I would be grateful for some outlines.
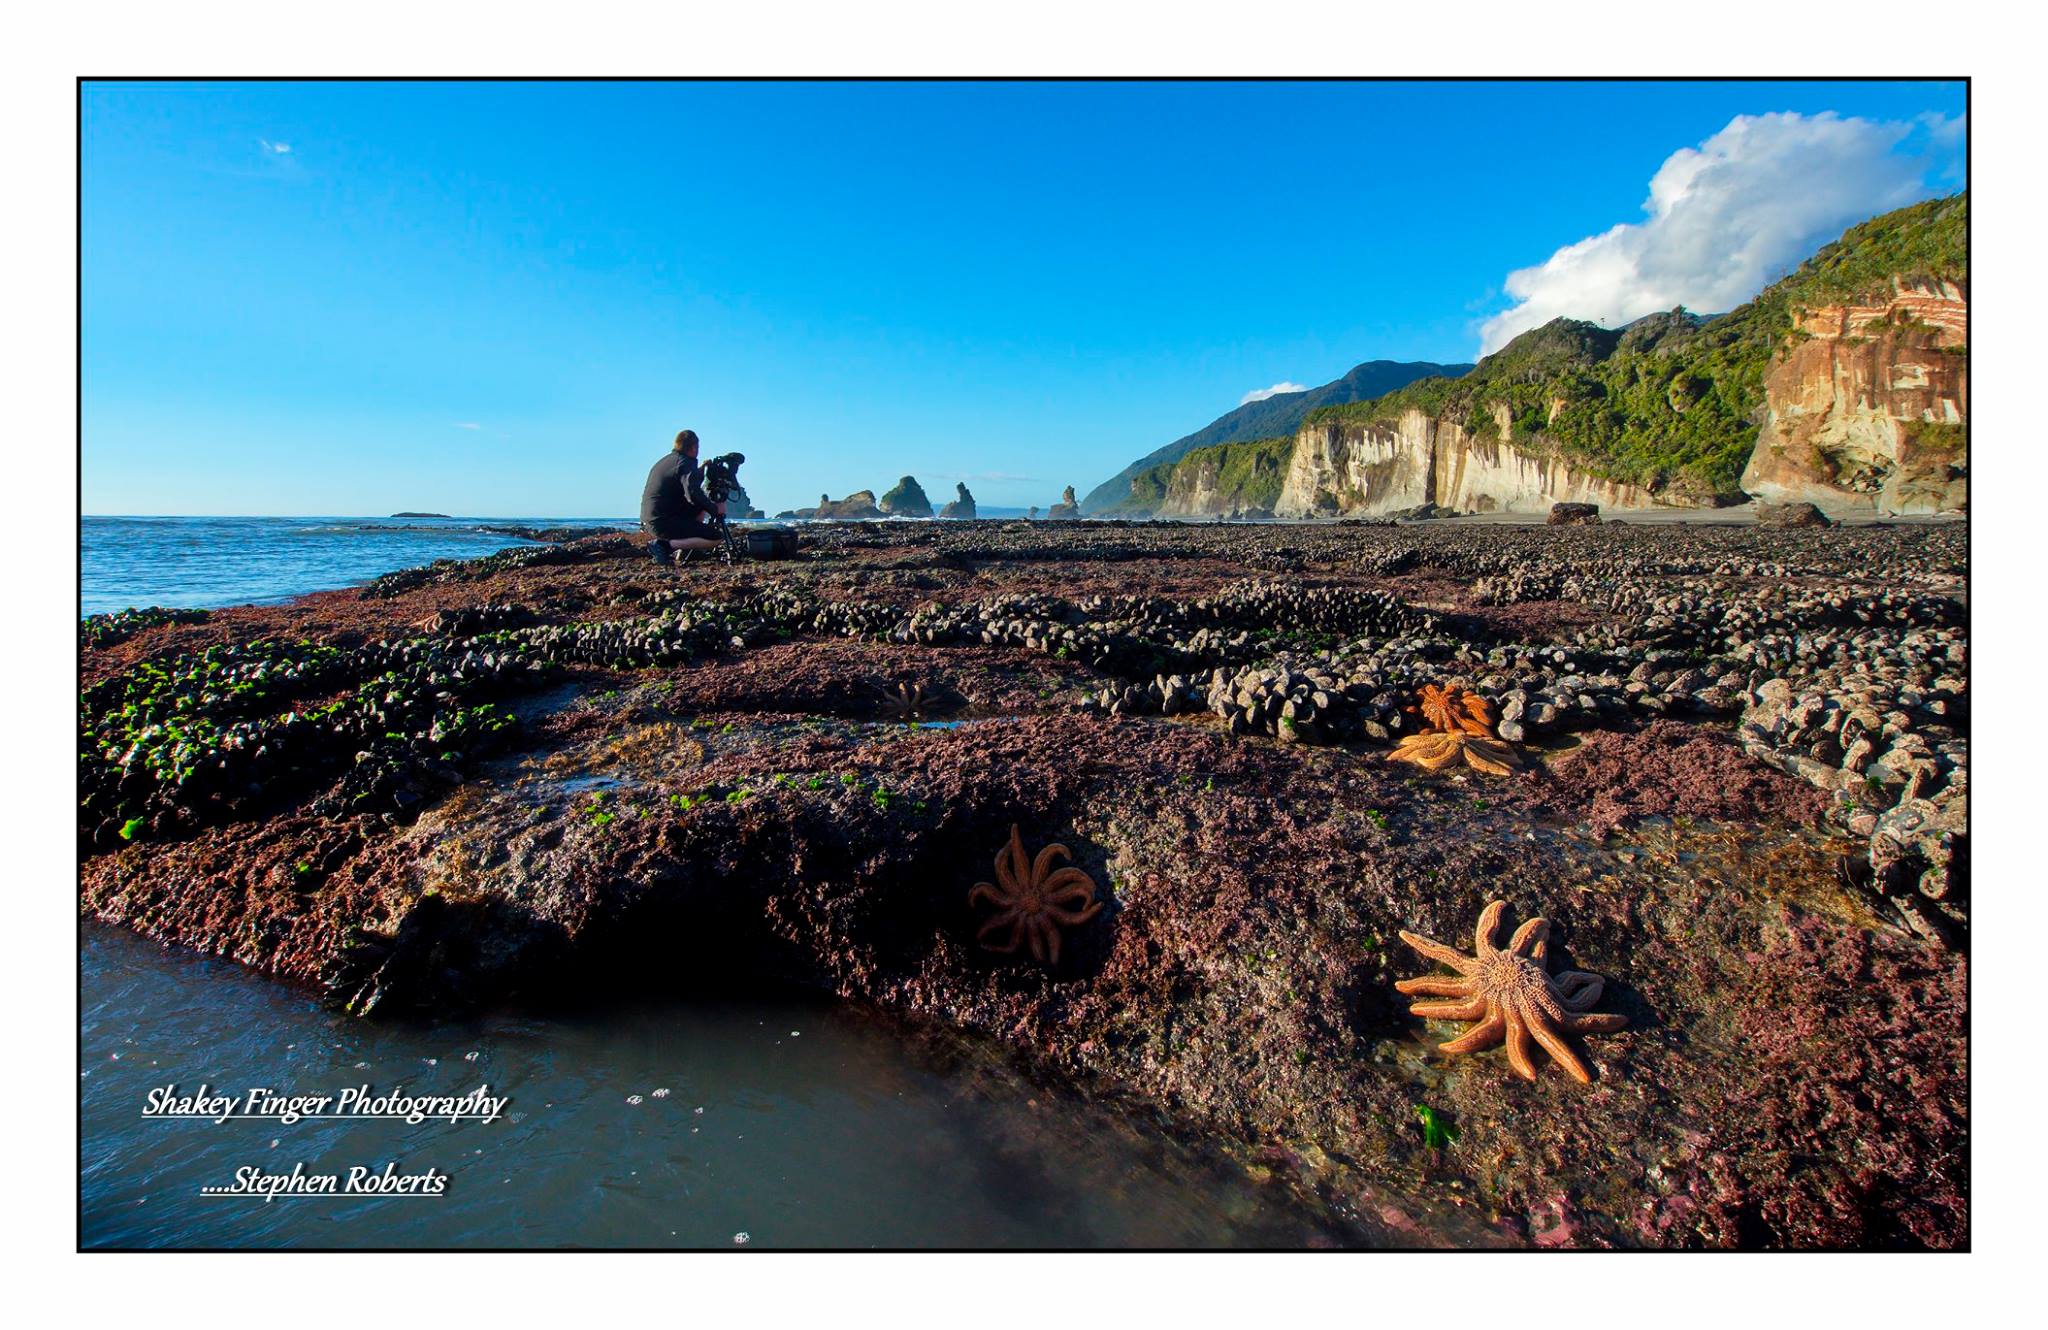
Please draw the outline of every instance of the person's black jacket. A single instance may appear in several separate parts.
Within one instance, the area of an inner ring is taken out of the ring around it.
[[[650,468],[641,501],[640,519],[643,526],[663,523],[696,521],[712,512],[712,505],[703,490],[702,466],[693,463],[681,453],[671,451]]]

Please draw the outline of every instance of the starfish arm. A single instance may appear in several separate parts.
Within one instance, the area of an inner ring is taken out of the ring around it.
[[[1397,934],[1405,944],[1425,956],[1466,975],[1472,974],[1476,963],[1447,946],[1406,931],[1401,931]]]
[[[1530,1019],[1531,1033],[1557,1063],[1576,1080],[1582,1083],[1590,1083],[1591,1077],[1584,1065],[1566,1044],[1561,1036],[1540,1019]]]
[[[1052,863],[1058,858],[1070,858],[1070,851],[1063,845],[1054,842],[1043,848],[1031,865],[1029,880],[1036,882],[1044,881]]]
[[[1525,921],[1511,937],[1508,950],[1515,955],[1533,958],[1533,947],[1548,940],[1549,920],[1540,917]]]
[[[1539,966],[1547,972],[1551,963],[1548,946],[1548,939],[1547,935],[1538,939],[1532,944],[1528,954],[1530,959],[1534,960]]]
[[[1506,901],[1491,901],[1484,907],[1478,919],[1475,931],[1475,953],[1482,960],[1495,952],[1494,942],[1505,907]]]
[[[1000,907],[1006,903],[1003,894],[990,884],[984,882],[976,884],[969,894],[968,902],[971,907],[978,903],[984,898]]]
[[[1540,986],[1518,994],[1518,1000],[1532,1019],[1553,1023],[1563,1020],[1567,1010],[1547,986]]]
[[[1449,1054],[1458,1054],[1486,1049],[1500,1042],[1505,1032],[1505,1017],[1496,1011],[1484,1021],[1458,1038],[1440,1045],[1440,1051]]]
[[[1468,766],[1487,774],[1503,776],[1510,775],[1519,762],[1511,750],[1498,741],[1474,736],[1466,736],[1461,754]]]
[[[1397,981],[1394,986],[1402,994],[1448,997],[1467,997],[1473,993],[1472,981],[1438,976],[1424,976],[1411,979]]]
[[[1555,986],[1559,998],[1567,1009],[1581,1011],[1588,1009],[1598,1001],[1604,990],[1604,980],[1599,976],[1579,971],[1566,971],[1556,977]]]
[[[1021,938],[1022,926],[1020,922],[1012,921],[1008,938],[1002,944],[988,940],[988,934],[998,925],[992,922],[977,933],[977,940],[988,950],[1000,953],[1011,953],[1017,951]]]
[[[1602,1013],[1592,1014],[1569,1015],[1564,1019],[1563,1028],[1574,1034],[1609,1033],[1627,1028],[1628,1018],[1620,1014]]]
[[[1452,734],[1439,735],[1441,742],[1436,752],[1423,763],[1426,769],[1433,772],[1445,770],[1463,760],[1465,752],[1462,735]]]
[[[1531,1057],[1528,1031],[1522,1019],[1511,1010],[1506,1017],[1506,1045],[1508,1061],[1515,1073],[1524,1079],[1532,1081],[1536,1079],[1536,1068]]]
[[[1411,1015],[1425,1019],[1464,1021],[1477,1021],[1484,1017],[1486,1009],[1485,998],[1474,998],[1464,1002],[1419,1002],[1411,1005]]]
[[[1094,894],[1095,882],[1078,868],[1067,867],[1058,870],[1042,883],[1041,892],[1047,898],[1076,891],[1089,895]]]
[[[1103,902],[1095,901],[1087,905],[1085,909],[1057,909],[1050,911],[1053,917],[1061,922],[1071,925],[1076,925],[1087,922],[1103,910]]]
[[[1460,750],[1458,737],[1440,732],[1406,736],[1389,756],[1389,760],[1408,762],[1431,772],[1440,771],[1458,759]]]
[[[1004,925],[1016,922],[1021,916],[1021,910],[1011,907],[1002,910],[982,924],[977,936],[982,936]]]
[[[996,864],[998,879],[1015,892],[1028,880],[1029,861],[1022,845],[1020,829],[1017,824],[1013,824],[1008,844],[998,854]]]

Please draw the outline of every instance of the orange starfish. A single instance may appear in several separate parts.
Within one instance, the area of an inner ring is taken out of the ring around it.
[[[1447,1055],[1483,1050],[1505,1041],[1510,1065],[1524,1079],[1535,1080],[1536,1070],[1528,1045],[1532,1036],[1569,1075],[1582,1083],[1590,1082],[1590,1074],[1564,1041],[1563,1034],[1607,1033],[1626,1027],[1626,1017],[1614,1014],[1584,1014],[1601,996],[1605,980],[1588,972],[1568,971],[1552,977],[1547,953],[1548,919],[1534,918],[1520,925],[1504,950],[1493,945],[1506,904],[1497,900],[1484,907],[1475,931],[1476,956],[1468,957],[1447,946],[1402,930],[1398,935],[1409,947],[1459,972],[1459,978],[1422,977],[1396,982],[1396,989],[1405,994],[1444,997],[1455,1001],[1414,1003],[1410,1012],[1417,1017],[1479,1022],[1465,1034],[1440,1046]]]
[[[1072,857],[1064,844],[1047,844],[1033,861],[1026,856],[1018,827],[1014,823],[1008,844],[997,853],[994,863],[998,885],[980,882],[969,893],[969,906],[976,905],[984,895],[999,909],[978,931],[977,940],[990,951],[1013,953],[1021,943],[1028,942],[1033,957],[1042,963],[1057,964],[1060,947],[1060,926],[1084,923],[1102,910],[1102,902],[1092,900],[1097,886],[1084,871],[1070,866],[1051,871],[1055,859]],[[999,944],[988,940],[990,933],[1008,925],[1007,939]]]
[[[1419,709],[1428,730],[1402,738],[1387,760],[1406,762],[1433,773],[1460,763],[1489,774],[1508,775],[1521,762],[1512,745],[1494,736],[1491,703],[1484,697],[1456,685],[1442,686],[1427,684],[1421,689]]]
[[[1426,683],[1420,691],[1420,712],[1431,728],[1444,732],[1462,732],[1482,737],[1491,737],[1495,723],[1490,700],[1459,685],[1440,686]]]

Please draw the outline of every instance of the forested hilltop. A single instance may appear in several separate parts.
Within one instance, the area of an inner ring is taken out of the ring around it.
[[[1857,225],[1751,301],[1727,313],[1705,318],[1681,308],[1648,316],[1617,330],[1563,317],[1524,333],[1465,373],[1422,377],[1377,396],[1305,410],[1296,439],[1265,437],[1184,448],[1180,457],[1151,459],[1129,471],[1128,493],[1104,512],[1116,515],[1226,515],[1273,510],[1292,447],[1320,426],[1394,426],[1411,411],[1482,446],[1503,443],[1524,456],[1558,460],[1583,480],[1614,483],[1664,503],[1705,504],[1742,501],[1744,474],[1770,410],[1767,375],[1828,323],[1827,313],[1853,306],[1886,306],[1879,317],[1866,307],[1834,340],[1846,352],[1889,333],[1967,364],[1961,338],[1928,324],[1927,303],[1893,299],[1898,292],[1940,288],[1955,293],[1955,307],[1968,297],[1968,199],[1967,192],[1903,208]],[[1916,467],[1926,468],[1933,453],[1964,462],[1964,426],[1939,411],[1933,420],[1914,420],[1906,410],[1898,423]],[[1823,486],[1860,484],[1822,460],[1806,460]],[[1193,508],[1179,496],[1199,496]]]

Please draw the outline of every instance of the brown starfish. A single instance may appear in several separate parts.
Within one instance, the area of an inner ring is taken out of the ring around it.
[[[1555,976],[1548,973],[1548,919],[1533,918],[1520,925],[1504,950],[1493,945],[1506,904],[1497,900],[1484,907],[1475,931],[1475,957],[1468,957],[1450,947],[1402,930],[1398,935],[1409,947],[1459,972],[1457,978],[1424,976],[1395,983],[1403,994],[1438,996],[1456,1001],[1413,1003],[1411,1013],[1418,1017],[1479,1022],[1460,1037],[1439,1046],[1444,1053],[1457,1054],[1486,1049],[1505,1040],[1510,1066],[1525,1079],[1536,1079],[1528,1042],[1532,1036],[1567,1073],[1582,1083],[1590,1082],[1590,1074],[1564,1041],[1562,1035],[1612,1032],[1626,1027],[1626,1017],[1614,1014],[1584,1014],[1601,996],[1605,980],[1590,973],[1569,970]]]
[[[1055,859],[1072,857],[1064,844],[1047,844],[1033,861],[1026,856],[1018,827],[1014,823],[1008,844],[994,857],[997,885],[980,882],[969,893],[970,909],[985,895],[999,910],[978,931],[977,940],[990,951],[1013,953],[1021,943],[1028,942],[1033,957],[1042,963],[1057,964],[1060,947],[1060,926],[1084,923],[1102,909],[1102,903],[1093,900],[1096,884],[1084,871],[1072,866],[1051,870]],[[999,944],[988,940],[990,934],[1008,925],[1007,939]]]
[[[1461,763],[1488,774],[1507,775],[1522,762],[1511,744],[1494,736],[1491,702],[1457,685],[1442,686],[1427,684],[1421,689],[1419,709],[1428,730],[1404,737],[1387,759],[1410,763],[1433,773]]]

